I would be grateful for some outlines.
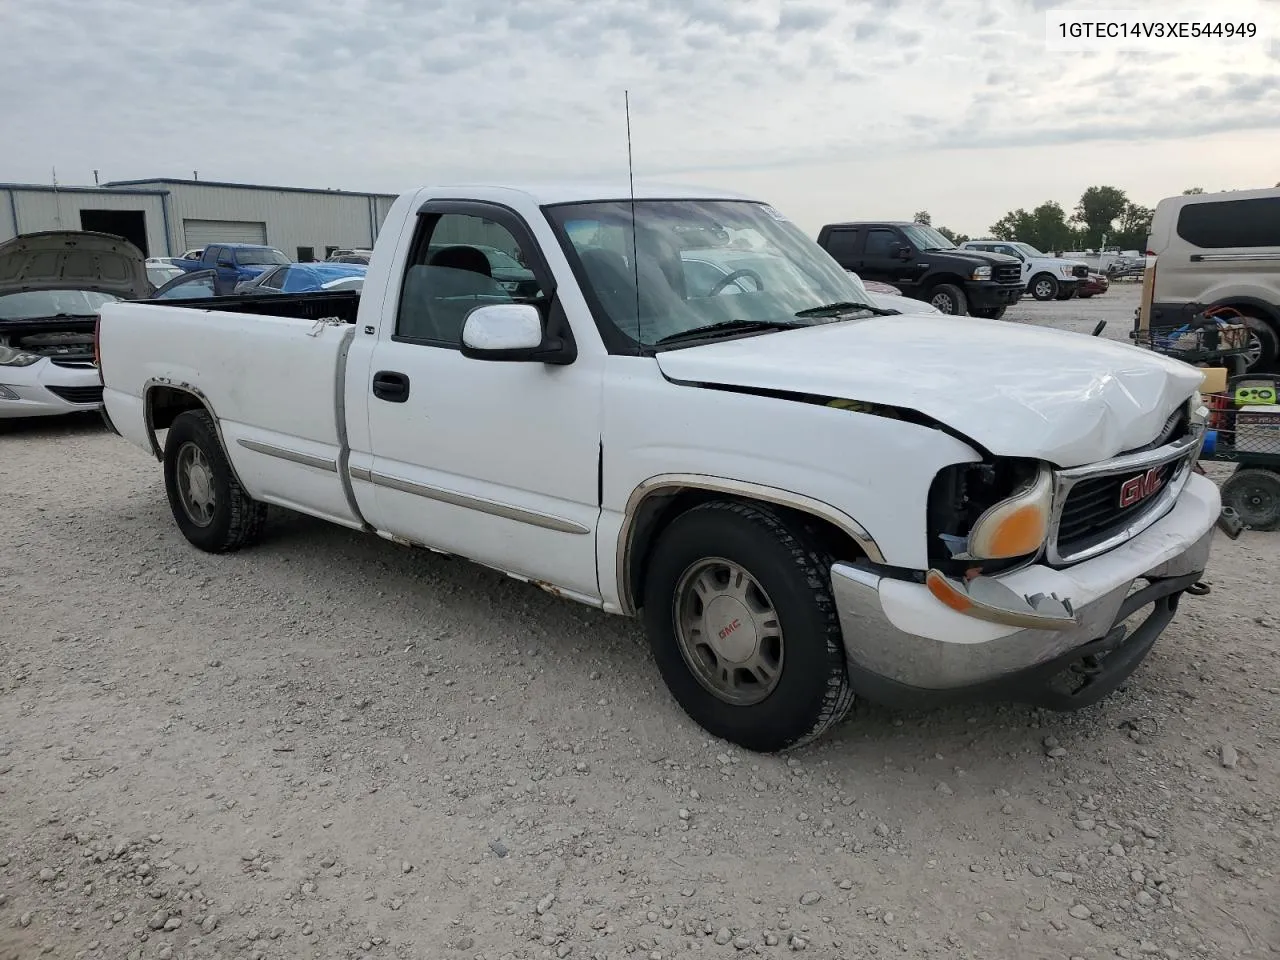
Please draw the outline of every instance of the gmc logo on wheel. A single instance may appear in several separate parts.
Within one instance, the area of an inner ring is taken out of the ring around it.
[[[1125,508],[1133,505],[1149,497],[1162,488],[1164,481],[1163,467],[1154,467],[1145,473],[1131,478],[1125,481],[1120,488],[1119,507]]]
[[[719,639],[724,639],[738,629],[741,625],[739,619],[735,619],[718,632]]]

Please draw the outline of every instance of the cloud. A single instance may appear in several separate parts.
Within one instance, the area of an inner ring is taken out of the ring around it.
[[[783,5],[779,15],[778,30],[784,33],[818,30],[826,26],[834,18],[836,10],[826,7],[790,2]]]
[[[875,162],[887,182],[903,153],[978,150],[998,166],[1001,151],[1132,138],[1174,141],[1263,128],[1280,117],[1279,42],[1264,38],[1219,49],[1207,41],[1171,43],[1168,49],[1138,53],[1107,49],[1057,54],[1044,48],[1044,12],[1059,0],[990,0],[973,8],[924,0],[460,0],[309,0],[306,9],[241,0],[167,6],[159,17],[153,0],[41,0],[5,5],[0,85],[6,92],[6,141],[0,157],[0,180],[43,180],[55,164],[63,181],[89,182],[93,168],[109,179],[188,175],[195,168],[206,178],[393,191],[440,179],[505,179],[626,175],[622,91],[630,90],[637,171],[642,176],[679,175],[686,171],[768,170],[782,189],[804,189],[806,165],[831,161]],[[1169,20],[1204,12],[1191,0],[1135,0],[1130,4]],[[1232,16],[1264,22],[1265,0],[1238,0]],[[940,163],[959,183],[970,176]]]

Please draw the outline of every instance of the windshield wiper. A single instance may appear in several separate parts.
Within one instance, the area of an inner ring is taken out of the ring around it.
[[[799,318],[832,316],[859,311],[863,311],[882,316],[898,315],[898,311],[880,308],[869,304],[845,301],[832,303],[799,311],[794,315]]]
[[[796,323],[789,321],[771,321],[734,319],[697,327],[665,336],[656,341],[656,345],[706,337],[724,333],[793,329],[810,326],[806,324]]]

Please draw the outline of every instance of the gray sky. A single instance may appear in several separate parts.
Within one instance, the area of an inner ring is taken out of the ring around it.
[[[1219,189],[1271,186],[1280,180],[1280,3],[1275,0],[1137,0],[1103,5],[1089,0],[455,0],[219,0],[213,3],[158,3],[153,0],[0,0],[0,87],[6,94],[0,180],[48,182],[54,166],[62,183],[91,183],[95,167],[105,180],[166,176],[211,179],[394,192],[435,181],[626,177],[623,88],[630,88],[636,176],[742,189],[768,199],[809,230],[837,218],[906,217],[926,207],[936,223],[979,234],[1009,209],[1055,199],[1070,210],[1085,186],[1109,182],[1146,205],[1191,186]],[[1055,7],[1146,10],[1168,19],[1200,19],[1206,11],[1261,23],[1266,38],[1229,46],[1211,41],[1175,41],[1159,52],[1046,50],[1044,10]]]

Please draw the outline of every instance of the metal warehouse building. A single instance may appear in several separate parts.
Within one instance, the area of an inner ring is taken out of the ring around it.
[[[242,184],[197,180],[155,179],[119,181],[88,187],[0,183],[0,241],[24,233],[64,229],[101,231],[124,237],[140,247],[147,256],[180,256],[184,251],[216,242],[240,242],[272,245],[296,260],[323,259],[336,248],[371,248],[393,199],[394,195]]]

